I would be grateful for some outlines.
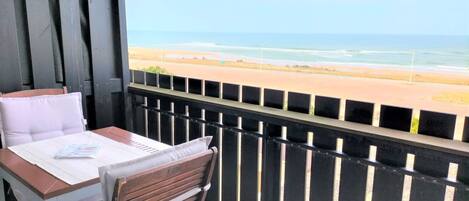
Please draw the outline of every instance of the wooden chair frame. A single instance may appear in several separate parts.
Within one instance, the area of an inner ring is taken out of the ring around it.
[[[68,88],[64,87],[61,89],[37,89],[20,91],[8,93],[4,94],[0,93],[0,97],[31,97],[45,95],[56,95],[67,94],[67,89]]]
[[[187,192],[197,188],[202,190],[186,200],[203,201],[206,199],[208,189],[207,188],[210,184],[217,158],[218,151],[214,146],[212,148],[202,153],[180,160],[143,172],[125,178],[121,178],[117,180],[114,188],[113,201],[136,200],[148,200],[169,201]]]

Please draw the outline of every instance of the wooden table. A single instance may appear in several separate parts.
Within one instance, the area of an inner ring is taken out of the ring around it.
[[[58,200],[62,201],[69,200],[78,200],[102,193],[99,178],[97,178],[74,185],[70,185],[48,173],[44,170],[26,161],[8,149],[0,149],[0,180],[2,178],[11,184],[14,184],[23,194],[26,193],[29,198],[33,197],[37,200]],[[93,132],[98,134],[128,145],[143,149],[150,148],[152,143],[156,143],[153,140],[141,137],[124,130],[114,127],[108,127],[102,129],[94,130]],[[0,182],[0,201],[5,201],[3,182]]]

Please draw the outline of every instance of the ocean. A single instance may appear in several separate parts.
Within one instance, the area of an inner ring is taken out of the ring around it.
[[[469,73],[469,36],[444,36],[422,35],[371,35],[307,34],[283,34],[261,33],[199,33],[177,32],[143,31],[136,31],[128,30],[128,42],[130,47],[144,47],[174,50],[184,50],[217,53],[220,60],[242,60],[281,65],[295,66],[313,65],[368,66],[366,67],[415,69],[437,71],[454,71],[464,73]]]

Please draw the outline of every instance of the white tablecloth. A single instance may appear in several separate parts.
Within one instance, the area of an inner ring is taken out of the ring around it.
[[[29,162],[38,166],[58,178],[71,185],[79,183],[99,177],[98,168],[105,165],[122,162],[149,155],[153,151],[167,148],[170,146],[154,141],[152,145],[153,150],[136,148],[113,140],[88,131],[83,133],[69,135],[21,145],[9,147],[10,150]],[[100,149],[95,159],[54,159],[55,154],[61,149],[70,144],[85,144],[90,143],[99,145]],[[132,141],[136,141],[147,140],[139,136],[133,137]]]

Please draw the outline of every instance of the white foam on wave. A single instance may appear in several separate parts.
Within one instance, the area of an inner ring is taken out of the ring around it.
[[[187,43],[173,44],[173,46],[188,47],[208,47],[212,48],[229,49],[243,50],[262,51],[282,52],[293,53],[337,53],[344,54],[351,51],[347,50],[321,50],[305,49],[283,48],[264,47],[258,46],[260,47],[250,46],[240,46],[220,45],[215,43],[195,42],[189,42],[191,43]]]
[[[342,49],[311,49],[291,48],[246,46],[224,45],[211,42],[195,42],[168,44],[163,46],[178,49],[188,49],[196,51],[202,51],[216,53],[224,56],[226,60],[239,60],[237,59],[247,60],[258,63],[267,63],[277,65],[320,65],[330,64],[373,67],[386,68],[408,69],[412,68],[417,69],[433,70],[454,71],[468,73],[468,67],[453,65],[425,65],[434,61],[426,61],[426,58],[430,56],[460,56],[457,54],[452,54],[448,52],[429,50],[410,51],[398,50],[374,50]],[[413,67],[410,65],[414,56],[421,64],[416,63]],[[308,58],[312,57],[307,61],[296,60],[292,58]],[[277,55],[284,55],[277,58]]]
[[[184,48],[201,49],[205,51],[218,51],[231,50],[257,52],[260,54],[279,53],[283,53],[291,55],[302,56],[312,56],[321,57],[327,59],[338,59],[349,58],[358,56],[377,55],[400,55],[409,57],[409,61],[413,54],[413,53],[409,51],[402,51],[380,50],[366,50],[344,49],[327,50],[325,49],[311,49],[289,48],[264,47],[246,46],[241,46],[221,45],[216,43],[204,42],[190,42],[186,43],[172,44],[167,46],[179,47],[179,49]]]

